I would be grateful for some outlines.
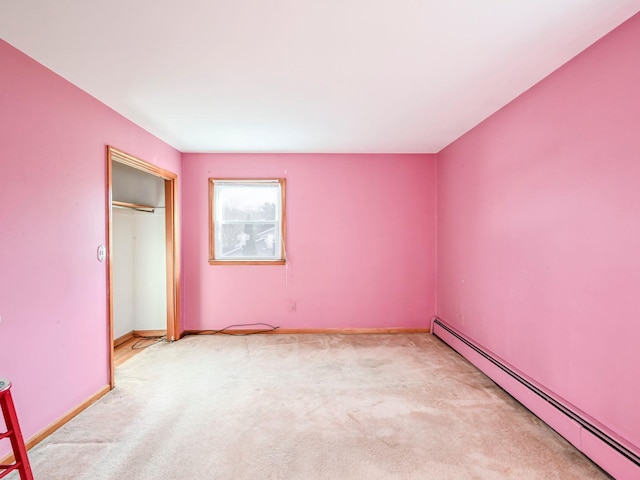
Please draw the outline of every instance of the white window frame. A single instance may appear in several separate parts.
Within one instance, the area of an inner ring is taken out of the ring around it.
[[[209,178],[209,264],[214,265],[286,265],[285,244],[286,207],[285,200],[285,178],[263,179],[247,179]],[[222,230],[222,225],[236,223],[240,224],[263,223],[272,223],[261,220],[253,221],[226,220],[219,218],[222,206],[215,203],[219,201],[217,194],[218,188],[235,184],[249,187],[253,185],[278,184],[280,191],[280,205],[276,207],[276,235],[274,241],[280,245],[275,248],[276,254],[273,258],[269,257],[243,257],[237,256],[223,257],[221,251],[217,251],[217,247],[220,243],[220,237]]]

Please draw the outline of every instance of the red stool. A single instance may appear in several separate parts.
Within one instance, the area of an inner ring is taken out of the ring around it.
[[[7,432],[0,434],[0,439],[9,438],[11,443],[15,463],[8,465],[0,465],[0,478],[4,477],[13,471],[18,471],[20,475],[20,480],[33,480],[33,476],[27,455],[25,444],[21,433],[10,390],[11,386],[10,380],[0,379],[0,405],[3,414]]]

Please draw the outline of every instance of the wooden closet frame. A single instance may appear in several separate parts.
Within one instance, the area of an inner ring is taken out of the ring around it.
[[[179,308],[180,291],[179,286],[180,275],[177,209],[177,175],[126,153],[111,146],[107,146],[107,235],[108,239],[107,254],[107,292],[109,356],[110,382],[110,388],[114,387],[114,352],[113,295],[113,266],[111,260],[111,253],[113,249],[112,226],[113,219],[112,214],[112,162],[116,161],[161,178],[165,181],[166,229],[167,314],[167,338],[170,342],[181,338]]]

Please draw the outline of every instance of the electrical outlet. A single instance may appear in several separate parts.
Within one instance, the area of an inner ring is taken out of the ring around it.
[[[290,302],[289,309],[290,312],[295,312],[296,310],[296,302]]]

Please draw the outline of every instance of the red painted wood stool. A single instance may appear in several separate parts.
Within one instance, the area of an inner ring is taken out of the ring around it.
[[[4,433],[0,433],[0,439],[9,438],[15,459],[15,463],[8,465],[0,465],[0,478],[4,477],[13,471],[18,471],[20,475],[20,480],[33,480],[33,476],[27,455],[25,444],[21,433],[10,390],[11,386],[11,382],[5,379],[0,379],[0,403],[7,431]]]

